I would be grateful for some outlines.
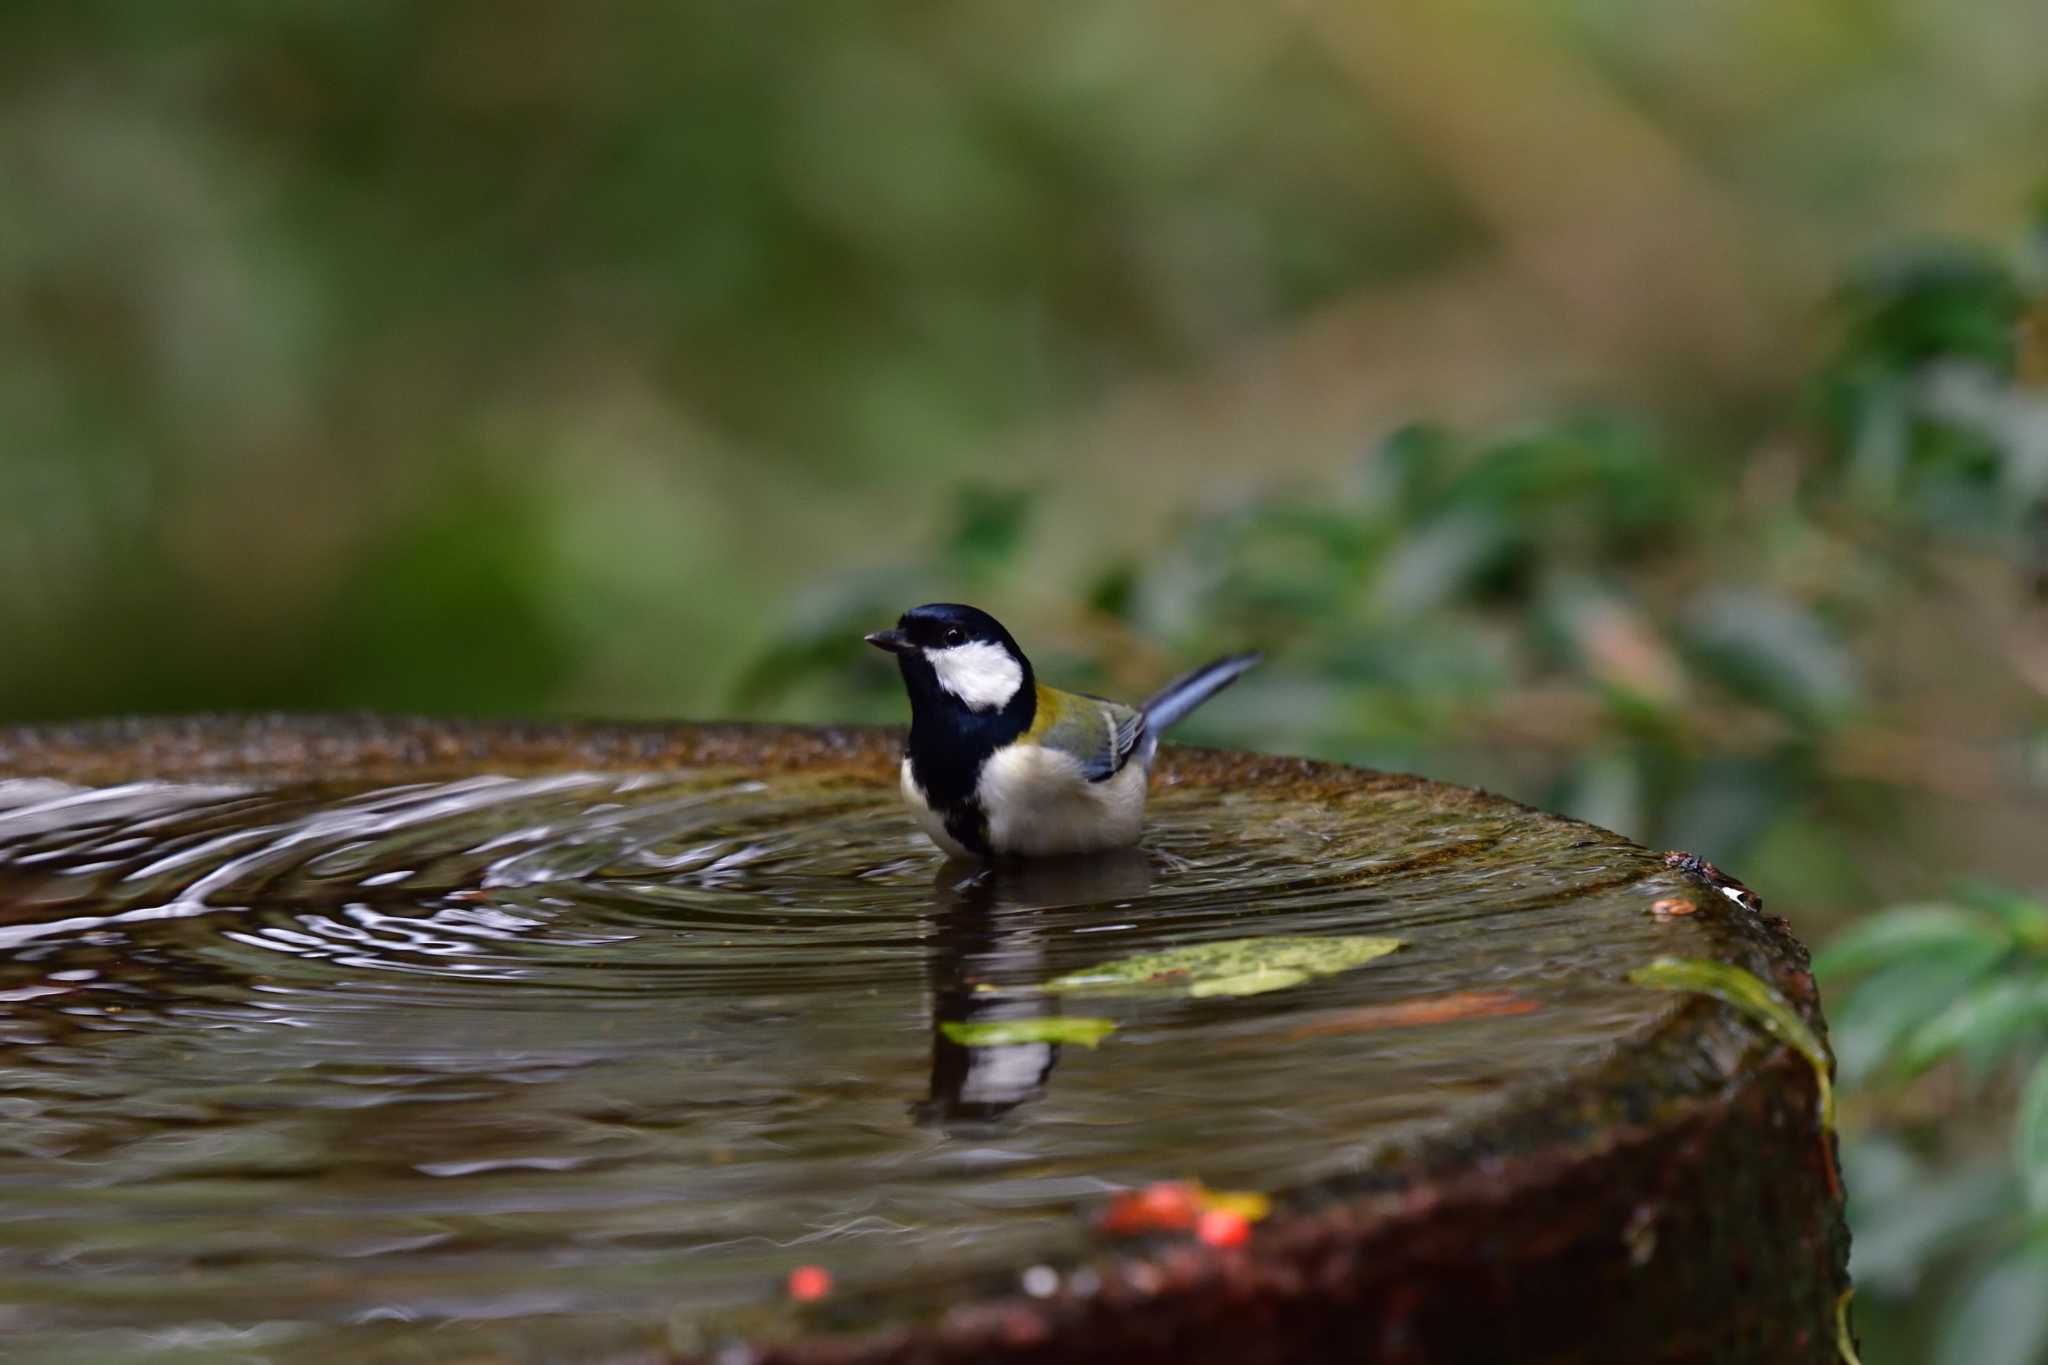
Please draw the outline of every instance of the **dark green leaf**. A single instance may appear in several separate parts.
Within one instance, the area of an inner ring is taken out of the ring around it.
[[[1455,439],[1443,427],[1413,422],[1391,433],[1366,459],[1361,477],[1360,502],[1370,513],[1384,519],[1412,520],[1429,499],[1437,495],[1456,456]]]
[[[2048,1021],[2048,985],[2034,977],[1999,977],[1980,983],[1916,1028],[1904,1040],[1898,1052],[1897,1067],[1909,1077],[1956,1053],[1966,1053],[1983,1070],[2016,1042],[2038,1036],[2044,1021]]]
[[[1502,518],[1483,512],[1461,512],[1421,527],[1398,544],[1386,558],[1373,588],[1374,609],[1395,620],[1418,615],[1440,607],[1501,568],[1513,554],[1513,543]]]
[[[1831,1037],[1844,1084],[1859,1084],[1892,1062],[1907,1035],[1960,998],[1996,959],[1995,955],[1953,951],[1940,956],[1924,956],[1894,962],[1870,975],[1845,998],[1830,1006]]]
[[[2036,1239],[2011,1248],[1972,1272],[1961,1293],[1946,1305],[1937,1330],[1933,1365],[2040,1365],[2048,1356],[2048,1241]]]
[[[1932,954],[1946,955],[1957,951],[1971,955],[2001,955],[2010,944],[2010,937],[1999,923],[1983,914],[1951,905],[1932,904],[1895,907],[1860,921],[1834,937],[1814,959],[1815,972],[1827,980],[1865,972],[1898,960]]]
[[[2015,1128],[2015,1161],[2026,1189],[2030,1205],[2037,1214],[2048,1214],[2048,1054],[2036,1062],[2022,1093]]]
[[[1858,664],[1839,636],[1806,606],[1771,591],[1723,588],[1705,593],[1689,606],[1684,616],[1688,636],[1701,661],[1737,693],[1810,720],[1828,720],[1849,709],[1859,698]]]
[[[1973,359],[2004,367],[2012,362],[2015,326],[2024,298],[2010,270],[1984,250],[1960,244],[1943,244],[1893,256],[1864,269],[1844,292],[1843,301],[1851,322],[1844,353],[1854,361],[1904,369],[1937,360]]]
[[[1842,1143],[1843,1171],[1849,1201],[1848,1214],[1854,1233],[1851,1254],[1851,1277],[1860,1286],[1893,1297],[1913,1293],[1934,1261],[2010,1212],[2015,1194],[2011,1172],[2000,1162],[1977,1161],[1961,1165],[1931,1165],[1918,1160],[1901,1144],[1888,1138],[1867,1136]]]
[[[2022,945],[2035,950],[2048,948],[2048,906],[2039,899],[1985,882],[1967,882],[1957,889],[1957,897],[1968,905],[1978,908],[1998,918]]]

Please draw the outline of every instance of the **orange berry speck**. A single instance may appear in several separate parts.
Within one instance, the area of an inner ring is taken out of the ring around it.
[[[1250,1223],[1242,1214],[1226,1209],[1210,1209],[1202,1214],[1196,1225],[1196,1234],[1200,1241],[1212,1247],[1233,1248],[1241,1246],[1249,1239]]]
[[[814,1265],[804,1265],[791,1270],[787,1284],[789,1296],[799,1302],[814,1302],[827,1296],[832,1290],[832,1276],[825,1268]]]

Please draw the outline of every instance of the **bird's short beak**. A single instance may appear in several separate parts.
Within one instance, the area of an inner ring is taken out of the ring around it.
[[[901,629],[891,628],[867,634],[864,638],[872,646],[894,654],[903,654],[911,651],[913,645]]]

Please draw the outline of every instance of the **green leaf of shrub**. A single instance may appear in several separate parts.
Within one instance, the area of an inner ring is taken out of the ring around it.
[[[1844,1084],[1857,1084],[1895,1063],[1908,1036],[1948,1008],[1981,978],[1997,956],[1961,952],[1895,961],[1866,977],[1847,997],[1830,1005],[1830,1034]]]
[[[1981,983],[1911,1031],[1899,1049],[1897,1064],[1906,1076],[1915,1075],[1956,1052],[1968,1053],[1979,1066],[1987,1066],[2013,1043],[2048,1020],[2048,991],[2038,979],[2002,977]]]
[[[2037,1061],[2022,1093],[2015,1129],[2015,1160],[2026,1189],[2030,1205],[2037,1214],[2048,1214],[2048,1055]]]
[[[1936,1332],[1934,1365],[2038,1365],[2048,1354],[2048,1273],[2048,1241],[2037,1239],[2018,1245],[1976,1270],[1960,1294],[1948,1302]]]
[[[1842,1151],[1849,1220],[1854,1231],[1850,1270],[1855,1283],[1885,1298],[1902,1298],[1913,1293],[1936,1262],[1981,1235],[1985,1227],[2010,1214],[2016,1193],[2011,1172],[2002,1161],[1972,1160],[1961,1163],[1930,1163],[1917,1157],[1898,1139],[1867,1133],[1845,1138]]]
[[[1862,973],[1901,959],[1960,950],[1989,957],[2006,952],[2012,939],[2003,926],[1984,914],[1952,905],[1929,904],[1897,907],[1868,918],[1835,936],[1814,959],[1815,970],[1824,980]]]
[[[2048,946],[2048,903],[1995,885],[1969,882],[1956,892],[1959,899],[1998,918],[2021,945],[2035,951]]]
[[[1807,605],[1783,593],[1722,587],[1705,592],[1685,609],[1684,627],[1698,661],[1736,693],[1814,723],[1836,719],[1855,705],[1860,694],[1859,663],[1837,632]]]

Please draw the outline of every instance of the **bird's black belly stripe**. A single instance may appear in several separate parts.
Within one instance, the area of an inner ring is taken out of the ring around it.
[[[998,711],[974,712],[964,707],[915,706],[906,751],[912,778],[930,809],[941,814],[946,832],[963,847],[985,857],[991,853],[987,814],[979,799],[979,779],[986,763],[996,751],[1014,742],[1027,730],[1035,710],[1035,691],[1028,679],[1012,703]]]
[[[969,851],[985,856],[990,853],[986,814],[978,800],[969,800],[952,806],[945,811],[944,825],[948,834]]]

